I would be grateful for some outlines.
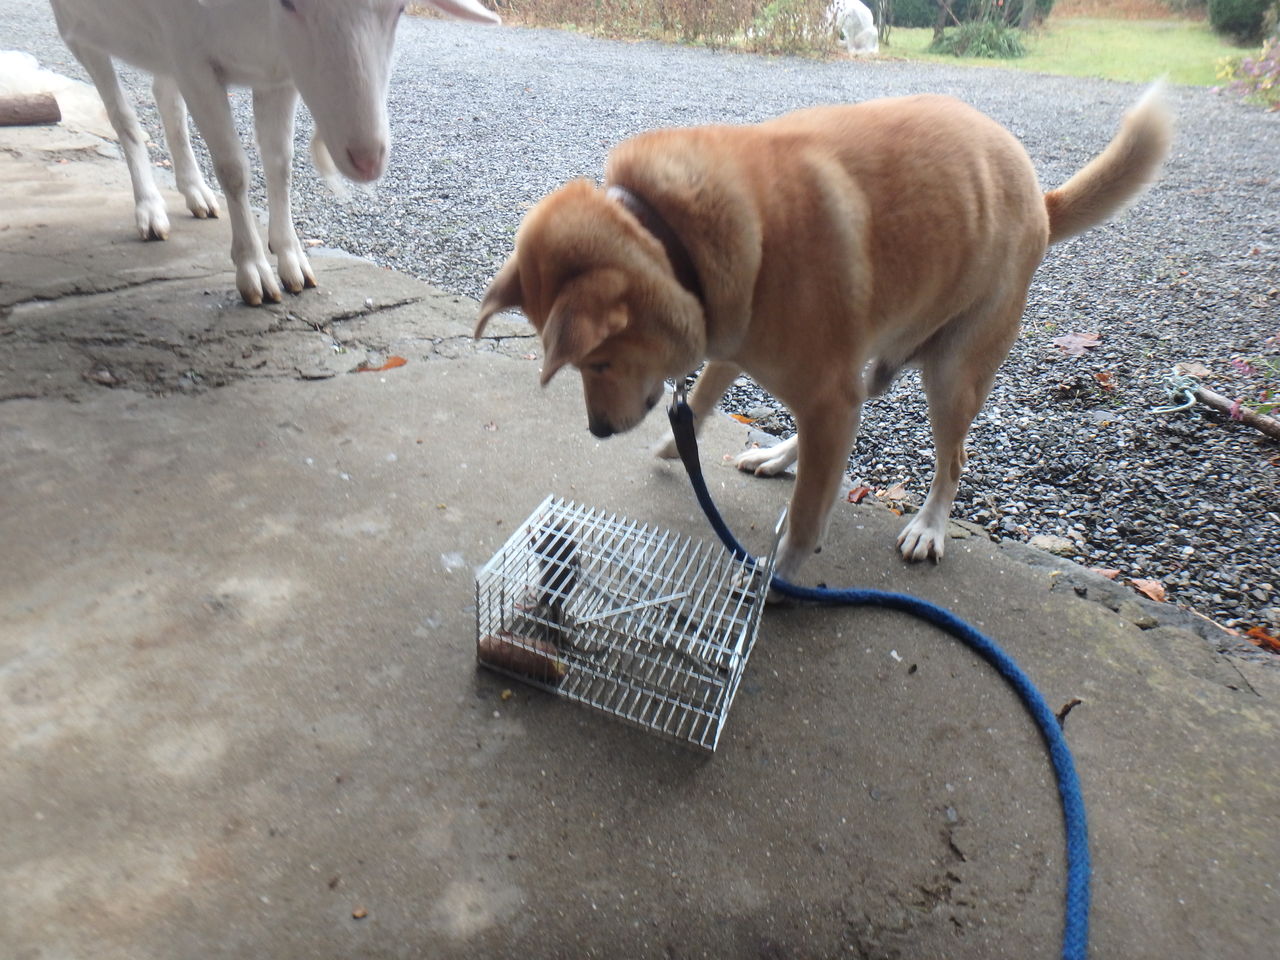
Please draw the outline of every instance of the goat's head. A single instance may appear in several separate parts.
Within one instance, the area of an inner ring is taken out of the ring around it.
[[[277,33],[294,82],[315,121],[317,137],[324,142],[340,173],[361,183],[375,180],[384,172],[390,139],[386,107],[391,57],[397,23],[405,8],[404,0],[271,0],[280,28]],[[495,24],[501,20],[475,0],[422,0],[449,16]]]

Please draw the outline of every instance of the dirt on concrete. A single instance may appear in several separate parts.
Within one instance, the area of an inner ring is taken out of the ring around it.
[[[248,379],[322,379],[384,364],[394,355],[420,362],[470,349],[475,305],[396,273],[336,251],[312,248],[312,257],[325,263],[326,287],[259,310],[247,310],[222,280],[229,261],[229,230],[223,221],[198,221],[175,211],[173,236],[164,243],[140,243],[130,224],[131,197],[114,164],[84,161],[117,160],[113,146],[93,135],[63,130],[14,130],[7,133],[9,161],[0,168],[0,194],[21,199],[21,204],[1,202],[0,250],[8,265],[0,290],[0,399],[57,397],[82,401],[104,386],[151,394],[194,393]],[[484,339],[487,349],[530,353],[532,331],[511,321]],[[85,210],[105,208],[119,213],[86,220]],[[173,315],[174,301],[188,305],[181,315]]]

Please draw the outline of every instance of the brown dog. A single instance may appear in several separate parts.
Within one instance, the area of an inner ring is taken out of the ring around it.
[[[1154,88],[1131,110],[1110,146],[1059,189],[1043,194],[1025,149],[997,123],[954,99],[929,95],[803,110],[758,125],[659,130],[622,143],[608,157],[606,190],[580,179],[551,194],[529,212],[518,233],[515,251],[484,295],[476,335],[496,311],[519,307],[538,330],[545,350],[544,384],[566,363],[582,370],[590,431],[601,438],[633,428],[664,394],[664,380],[685,376],[709,358],[690,400],[696,416],[705,417],[741,370],[792,410],[798,435],[774,448],[747,451],[737,458],[738,467],[761,474],[778,473],[798,458],[798,474],[776,572],[787,579],[818,546],[851,450],[864,397],[883,391],[906,364],[921,367],[936,450],[936,471],[926,502],[897,539],[905,559],[942,558],[947,520],[965,459],[963,440],[1017,334],[1030,280],[1048,245],[1085,230],[1116,213],[1154,177],[1170,146],[1171,122]]]

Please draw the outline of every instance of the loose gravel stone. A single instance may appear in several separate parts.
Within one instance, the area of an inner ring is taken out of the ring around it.
[[[1173,154],[1158,184],[1123,217],[1051,249],[1030,290],[1023,331],[975,425],[954,516],[1011,538],[1079,535],[1080,562],[1166,582],[1170,598],[1232,626],[1275,622],[1274,588],[1280,531],[1280,444],[1205,408],[1158,416],[1151,408],[1168,402],[1161,385],[1175,363],[1194,360],[1211,370],[1206,384],[1230,397],[1257,398],[1263,379],[1231,365],[1234,357],[1280,356],[1280,117],[1202,88],[1172,87],[1168,96],[1178,122]],[[817,61],[744,55],[651,43],[618,43],[554,30],[488,29],[437,20],[406,19],[401,26],[389,105],[394,145],[388,175],[373,188],[336,201],[305,163],[310,120],[299,117],[295,202],[299,235],[367,257],[456,293],[478,298],[510,250],[521,216],[540,197],[573,177],[600,178],[606,151],[620,139],[658,126],[752,122],[803,106],[923,92],[951,93],[992,115],[1023,140],[1046,187],[1061,183],[1103,148],[1141,87],[1107,81],[1034,75],[1002,69],[876,59]],[[909,496],[922,500],[931,471],[931,443],[918,377],[909,373],[867,407],[850,472],[875,488],[905,482]],[[6,46],[35,53],[46,66],[85,80],[85,74],[58,38],[45,0],[0,0]],[[162,142],[146,78],[124,70],[126,83],[154,140]],[[773,402],[747,381],[731,389],[726,408],[742,414]],[[1098,332],[1100,342],[1082,357],[1066,356],[1052,341],[1066,333]],[[777,434],[793,428],[789,414],[779,410],[762,426]],[[233,100],[242,131],[249,131],[248,96]]]

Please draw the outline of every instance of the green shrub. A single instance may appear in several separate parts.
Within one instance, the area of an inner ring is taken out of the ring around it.
[[[586,31],[612,36],[672,38],[715,46],[743,43],[750,49],[769,52],[822,53],[835,50],[835,38],[827,12],[828,0],[502,0],[497,9],[511,20],[529,25],[575,26]]]
[[[936,0],[893,0],[890,20],[893,26],[908,28],[922,28],[933,27],[938,15],[938,5]],[[969,0],[956,0],[951,5],[953,11],[962,21],[965,17],[965,9],[969,4]]]
[[[941,38],[930,45],[930,52],[954,55],[958,57],[974,57],[1007,59],[1018,58],[1026,55],[1026,50],[1021,40],[1020,31],[997,20],[972,20],[946,32]]]
[[[952,12],[961,23],[982,17],[986,8],[990,5],[992,15],[1011,25],[1019,25],[1023,6],[1023,0],[1005,0],[1005,5],[997,7],[989,0],[952,0],[949,5]],[[939,8],[937,0],[893,0],[890,18],[892,26],[933,28],[937,20]],[[1033,21],[1038,24],[1048,18],[1055,0],[1031,0],[1035,9]],[[955,25],[955,21],[947,16],[945,26],[950,27]]]
[[[755,9],[748,33],[748,48],[771,52],[801,52],[833,48],[835,34],[828,13],[828,0],[769,0],[763,3],[746,3],[745,7]],[[716,5],[706,0],[680,0],[688,5],[710,7]]]
[[[1214,30],[1242,43],[1253,43],[1262,36],[1268,9],[1274,6],[1276,0],[1208,0],[1209,21]]]

